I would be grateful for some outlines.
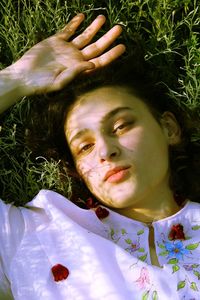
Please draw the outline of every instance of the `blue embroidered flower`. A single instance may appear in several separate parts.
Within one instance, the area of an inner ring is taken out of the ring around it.
[[[185,248],[184,247],[182,241],[177,241],[175,242],[167,242],[165,243],[165,247],[168,252],[170,258],[174,257],[178,259],[178,260],[182,258],[183,256],[184,255],[189,253],[189,250]]]

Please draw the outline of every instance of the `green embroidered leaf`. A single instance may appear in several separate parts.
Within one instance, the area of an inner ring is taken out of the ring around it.
[[[179,290],[185,287],[186,281],[184,280],[185,281],[180,281],[177,286],[177,290]]]
[[[165,246],[162,244],[158,244],[158,247],[162,249],[165,249]]]
[[[191,239],[191,236],[187,236],[186,235],[185,240],[187,240]]]
[[[197,248],[199,245],[199,241],[198,243],[190,244],[185,247],[185,248],[189,250],[193,250]]]
[[[164,256],[168,254],[170,252],[166,251],[162,251],[164,252],[161,252],[160,251],[159,256]]]
[[[199,230],[200,229],[200,225],[196,225],[192,227],[192,230]]]
[[[143,293],[142,300],[147,300],[149,296],[150,291],[147,291],[144,295]]]
[[[115,233],[114,229],[112,227],[110,233],[110,234],[112,238]]]
[[[128,244],[132,244],[132,243],[131,239],[125,239],[125,242]]]
[[[158,295],[157,291],[154,290],[152,296],[152,300],[158,300]]]
[[[125,229],[121,229],[121,231],[122,235],[127,234],[127,233]]]
[[[195,282],[191,282],[190,288],[194,290],[194,291],[198,291],[198,290],[197,286]]]
[[[198,281],[200,278],[200,272],[196,271],[193,271],[194,275],[198,277]]]
[[[177,265],[173,265],[173,269],[172,267],[173,271],[174,274],[176,272],[181,268]]]
[[[140,235],[144,233],[144,230],[139,230],[137,233],[137,235]]]
[[[145,249],[144,248],[140,248],[139,247],[138,252],[145,252]]]
[[[199,264],[194,264],[193,263],[192,268],[196,268],[199,267]]]
[[[178,259],[174,258],[173,258],[169,260],[168,263],[169,264],[174,264],[178,263]]]
[[[147,254],[146,254],[142,256],[137,257],[142,261],[145,261],[147,257]]]

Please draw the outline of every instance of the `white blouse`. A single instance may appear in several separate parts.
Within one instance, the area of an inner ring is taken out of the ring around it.
[[[52,191],[42,190],[27,206],[18,208],[0,201],[0,300],[10,299],[23,300],[108,300],[157,300],[180,299],[189,300],[200,299],[200,204],[188,201],[186,205],[177,213],[167,218],[151,223],[154,228],[157,258],[161,267],[151,265],[148,237],[150,229],[143,223],[130,219],[102,206],[104,215],[100,217],[94,209],[81,209],[61,195]],[[55,269],[57,273],[51,271]]]

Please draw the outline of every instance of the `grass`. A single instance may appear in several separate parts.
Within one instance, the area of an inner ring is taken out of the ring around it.
[[[185,107],[193,111],[200,112],[200,55],[199,42],[200,10],[196,0],[103,0],[65,0],[1,0],[0,5],[0,68],[2,69],[18,59],[31,46],[62,28],[73,15],[79,12],[84,12],[87,16],[84,27],[97,15],[103,13],[107,18],[107,22],[99,34],[101,35],[109,28],[115,24],[121,24],[125,30],[119,41],[125,42],[127,46],[127,53],[133,52],[135,43],[139,42],[143,46],[145,58],[158,74],[159,78],[169,87],[169,91],[174,100],[178,102],[180,106]],[[48,162],[45,158],[41,158],[36,161],[31,160],[30,152],[24,145],[24,137],[25,123],[31,103],[29,99],[24,98],[0,117],[0,198],[7,202],[13,202],[17,205],[22,205],[31,200],[34,195],[42,188],[53,189],[67,196],[71,193],[71,179],[63,173],[65,180],[60,180],[60,172],[59,162],[52,161]],[[200,135],[194,138],[199,139]]]

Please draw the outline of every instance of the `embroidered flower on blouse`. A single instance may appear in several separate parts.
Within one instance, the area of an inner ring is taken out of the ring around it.
[[[125,250],[129,252],[131,254],[135,252],[140,249],[140,243],[138,242],[134,242],[136,243],[132,243],[129,245],[130,246],[125,249]]]
[[[184,247],[182,242],[181,241],[178,241],[174,242],[167,242],[165,243],[165,247],[168,252],[169,258],[175,257],[177,260],[178,258],[178,260],[183,258],[183,255],[191,253],[190,252],[190,251]]]
[[[200,266],[196,264],[185,264],[182,266],[186,269],[184,270],[191,271],[197,266]]]
[[[173,225],[170,231],[168,236],[169,240],[174,240],[178,239],[181,240],[185,240],[185,235],[183,229],[183,225],[181,224],[175,224],[177,225]]]
[[[105,218],[109,215],[109,211],[106,209],[99,206],[95,211],[96,214],[99,219],[104,219]]]
[[[150,279],[148,269],[145,267],[144,267],[141,269],[140,276],[136,281],[136,284],[137,282],[140,288],[141,289],[145,289],[147,285],[151,284],[150,283]]]
[[[63,280],[67,278],[69,274],[69,270],[64,266],[60,264],[57,264],[51,268],[52,273],[54,277],[54,280],[57,282]]]

